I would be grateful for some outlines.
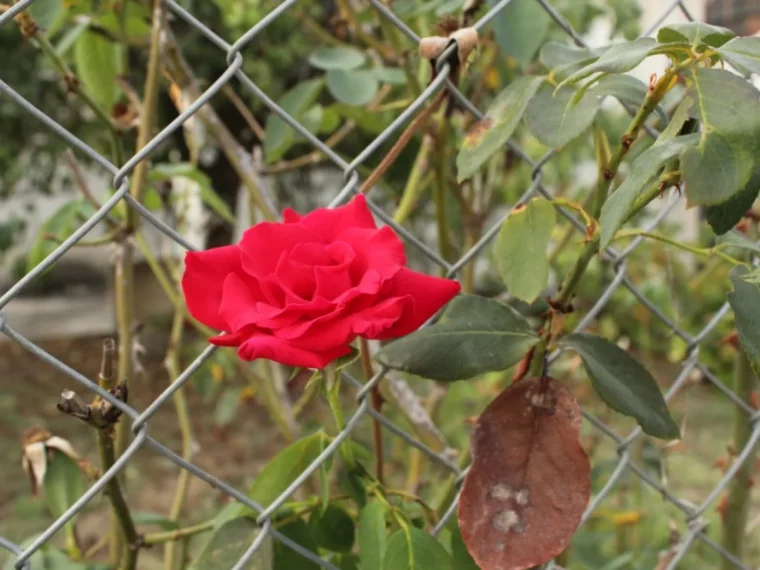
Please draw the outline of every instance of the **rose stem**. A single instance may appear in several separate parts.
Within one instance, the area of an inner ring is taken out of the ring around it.
[[[384,481],[383,473],[384,465],[382,428],[377,419],[373,418],[373,437],[375,453],[376,478],[382,485]],[[366,339],[360,337],[359,344],[361,363],[363,371],[366,381],[370,381],[374,374],[371,362],[371,356],[368,344]],[[370,395],[371,397],[371,407],[380,414],[383,401],[377,385],[372,388]]]
[[[682,66],[673,66],[664,73],[656,83],[653,89],[649,90],[645,98],[622,137],[620,146],[614,155],[608,159],[608,153],[597,149],[597,161],[606,162],[606,168],[600,167],[591,210],[592,217],[597,218],[609,194],[609,190],[621,164],[631,147],[636,141],[646,121],[666,94],[674,84],[673,80]],[[599,252],[600,236],[597,228],[594,236],[588,241],[571,272],[566,275],[555,302],[558,307],[568,305],[577,286],[580,282],[591,260]],[[543,358],[550,340],[552,314],[543,325],[542,342],[536,348],[531,366],[531,375],[538,375],[543,364]],[[652,194],[645,203],[635,203],[628,215],[629,218],[659,194]],[[598,144],[600,139],[595,137]]]
[[[136,566],[138,549],[137,544],[137,533],[130,514],[129,508],[123,496],[121,484],[118,477],[112,477],[106,485],[106,493],[112,505],[110,535],[110,558],[112,566],[124,570],[134,570]],[[99,378],[99,386],[107,391],[112,388],[114,383],[114,370],[117,357],[116,347],[113,339],[106,339],[103,343],[101,370]],[[112,424],[97,430],[98,449],[102,473],[106,472],[114,465],[116,458]],[[99,414],[99,408],[94,411]]]

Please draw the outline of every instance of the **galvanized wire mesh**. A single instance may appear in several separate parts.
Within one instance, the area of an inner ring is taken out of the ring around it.
[[[176,454],[149,435],[150,420],[178,389],[179,391],[216,349],[210,346],[195,359],[147,409],[140,411],[118,400],[82,374],[63,363],[8,326],[1,310],[26,286],[41,275],[101,221],[120,201],[125,201],[148,222],[184,248],[194,249],[181,235],[129,196],[129,178],[135,167],[234,78],[344,172],[345,185],[330,204],[332,208],[348,200],[358,191],[361,181],[357,169],[427,104],[440,89],[448,89],[459,105],[479,119],[484,115],[448,80],[449,58],[455,47],[441,57],[436,76],[416,100],[349,164],[287,113],[242,71],[245,50],[273,21],[296,4],[298,0],[286,0],[231,45],[173,0],[166,0],[167,7],[226,54],[228,68],[191,105],[122,166],[115,165],[27,101],[0,78],[0,91],[80,152],[113,175],[114,195],[39,265],[0,297],[0,332],[58,370],[122,410],[131,423],[133,439],[121,457],[82,497],[25,549],[0,536],[0,546],[16,555],[15,569],[29,568],[29,558],[92,500],[127,465],[141,447],[147,447],[258,513],[259,534],[234,569],[244,568],[268,536],[324,568],[337,570],[334,565],[275,530],[271,516],[336,450],[367,415],[380,422],[389,431],[462,480],[464,473],[445,454],[437,453],[371,407],[367,395],[388,371],[384,369],[364,384],[346,374],[347,381],[358,389],[357,408],[345,427],[310,466],[271,504],[264,508],[230,485]],[[730,311],[725,303],[705,327],[693,334],[679,327],[636,287],[626,272],[626,260],[644,239],[639,236],[622,251],[610,247],[604,252],[603,261],[614,269],[614,278],[575,329],[584,330],[602,311],[619,288],[626,288],[661,324],[688,344],[687,357],[680,363],[681,369],[666,395],[668,400],[686,385],[692,371],[697,370],[747,415],[752,427],[751,437],[719,482],[698,506],[679,498],[632,458],[631,446],[642,434],[638,427],[624,437],[586,411],[583,418],[616,445],[619,461],[599,493],[594,496],[583,517],[584,523],[612,491],[628,469],[679,509],[688,528],[666,568],[676,568],[695,541],[701,541],[740,570],[750,567],[732,555],[707,535],[703,517],[745,462],[760,437],[760,414],[723,384],[700,360],[699,346]],[[470,250],[454,263],[447,262],[370,200],[369,204],[375,214],[414,247],[446,271],[447,276],[455,279],[462,268],[486,248],[497,234],[502,221],[493,224]],[[553,192],[542,184],[542,168],[557,154],[553,150],[535,162],[510,140],[509,148],[532,168],[532,182],[515,206],[539,194],[551,198]],[[416,45],[421,40],[382,0],[369,0],[371,6]],[[584,46],[583,39],[546,0],[536,0],[577,45]],[[674,1],[665,6],[660,17],[644,35],[649,35],[673,12],[679,10],[689,19],[693,18],[681,1]],[[509,4],[510,0],[496,2],[473,27],[481,29]],[[35,1],[22,0],[0,16],[2,26]],[[648,229],[660,223],[680,198],[674,195],[666,201]],[[432,534],[437,534],[456,512],[456,498],[442,517]],[[568,211],[562,212],[582,233],[585,227]],[[549,357],[549,365],[556,361],[558,353]],[[548,567],[560,568],[549,562]]]

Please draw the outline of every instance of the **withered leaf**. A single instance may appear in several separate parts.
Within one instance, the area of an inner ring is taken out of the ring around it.
[[[588,457],[580,443],[581,414],[577,400],[565,386],[551,378],[526,378],[508,388],[493,401],[478,419],[472,437],[473,463],[466,477],[459,502],[458,515],[463,539],[470,553],[482,570],[520,570],[544,563],[565,549],[579,524],[590,495],[590,466]]]

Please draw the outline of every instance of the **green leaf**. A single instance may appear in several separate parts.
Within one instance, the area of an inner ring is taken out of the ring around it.
[[[221,427],[228,425],[236,416],[240,401],[240,388],[226,388],[221,394],[217,402],[214,412],[214,425]]]
[[[287,447],[268,463],[264,467],[253,483],[248,494],[250,498],[265,506],[271,504],[318,456],[323,448],[323,442],[331,439],[328,435],[320,431],[303,438]]]
[[[627,352],[616,345],[599,336],[577,332],[563,338],[559,345],[572,349],[580,355],[595,390],[608,405],[620,413],[634,417],[647,434],[663,439],[680,439],[680,430],[671,417],[660,390],[655,380],[643,366]]]
[[[749,282],[744,279],[751,274],[746,267],[736,266],[729,274],[734,288],[732,292],[728,294],[728,300],[734,312],[737,331],[742,345],[756,374],[760,374],[760,329],[757,325],[760,321],[760,285],[756,282]]]
[[[714,130],[722,133],[745,133],[753,138],[757,138],[760,125],[760,118],[756,111],[760,98],[760,92],[745,79],[729,71],[718,69],[707,69],[699,67],[691,71],[687,76],[692,82],[687,94],[695,100],[691,116],[700,120],[706,133]]]
[[[336,559],[336,563],[337,567],[341,570],[364,570],[359,564],[359,557],[353,554],[341,554]]]
[[[332,106],[345,118],[353,121],[363,130],[370,134],[379,134],[384,131],[386,127],[391,123],[387,118],[386,113],[379,113],[371,112],[364,108],[351,106],[338,103]]]
[[[555,79],[561,80],[582,68],[596,61],[604,53],[605,49],[589,49],[554,41],[549,41],[543,47],[539,55],[539,59],[544,66],[548,68]]]
[[[361,570],[381,570],[383,557],[387,544],[387,536],[385,515],[387,509],[382,503],[375,501],[369,503],[361,510],[358,523],[358,539],[360,562]]]
[[[691,97],[685,95],[674,111],[670,120],[665,128],[661,132],[656,141],[658,143],[671,140],[678,136],[689,117],[690,111],[694,101]]]
[[[354,48],[346,46],[340,46],[338,47],[321,47],[314,51],[309,57],[309,63],[314,67],[324,70],[349,70],[357,68],[364,64],[365,60],[365,56],[358,50]]]
[[[117,81],[118,70],[120,55],[120,47],[117,43],[110,41],[101,35],[88,30],[79,37],[74,45],[74,58],[78,77],[95,100],[108,113],[113,105],[118,100],[120,91]]]
[[[754,110],[760,102],[760,93],[744,79],[724,70],[697,68],[689,74],[691,84],[688,93],[695,102],[691,110],[692,115],[700,121],[703,127],[699,147],[685,151],[681,158],[681,170],[690,204],[715,204],[724,202],[743,188],[748,182],[753,170],[753,156],[757,149],[760,132],[760,120]]]
[[[760,38],[756,37],[738,37],[732,39],[720,47],[716,50],[722,57],[725,60],[742,72],[760,74]]]
[[[380,82],[387,83],[393,85],[405,85],[407,82],[407,77],[403,70],[404,69],[393,67],[374,67],[371,71]]]
[[[548,85],[544,85],[531,100],[525,112],[526,125],[533,135],[542,143],[555,149],[559,149],[583,133],[592,123],[599,108],[599,100],[595,94],[588,92],[584,93],[579,102],[573,101],[577,91],[571,88],[563,88],[555,94],[553,89]]]
[[[661,43],[687,43],[694,47],[705,45],[712,47],[720,47],[734,37],[735,33],[727,28],[711,25],[701,22],[687,22],[689,23],[674,24],[661,28],[658,32],[657,37],[657,41]]]
[[[313,134],[318,132],[323,123],[324,115],[324,107],[319,104],[315,104],[304,113],[299,121],[307,130],[309,132]],[[295,134],[295,142],[306,140],[301,134]]]
[[[390,537],[382,566],[382,570],[454,570],[454,563],[451,557],[435,538],[413,526],[399,530]]]
[[[43,483],[45,504],[56,519],[62,516],[84,493],[84,486],[83,475],[76,461],[62,452],[53,449],[48,452],[51,452],[52,456],[48,461]],[[73,529],[77,517],[75,516],[65,525],[69,529]]]
[[[181,177],[189,179],[198,184],[202,202],[223,220],[233,225],[236,223],[235,215],[227,204],[214,190],[210,177],[200,170],[193,163],[187,162],[181,162],[177,163],[164,163],[155,165],[148,176],[150,180],[156,182],[164,181],[176,177]]]
[[[529,102],[544,81],[545,77],[535,77],[523,76],[513,82],[497,96],[489,107],[485,117],[470,130],[465,138],[461,149],[457,157],[458,182],[460,182],[470,177],[496,152],[502,149],[514,132],[527,107]]]
[[[746,148],[741,139],[733,141],[716,130],[707,134],[698,146],[685,149],[680,158],[681,175],[686,187],[688,205],[709,205],[722,203],[739,193],[749,181],[753,170],[753,154],[750,149]]]
[[[450,525],[452,529],[451,542],[451,548],[454,561],[454,568],[457,570],[480,570],[478,566],[473,559],[464,543],[458,521],[456,520]]]
[[[316,541],[319,546],[328,550],[336,552],[350,552],[353,546],[355,538],[354,521],[345,509],[335,504],[329,504],[323,512],[318,510],[312,511],[309,523]]]
[[[600,225],[601,247],[606,248],[627,217],[634,201],[644,187],[652,181],[661,167],[669,160],[675,157],[690,146],[695,146],[699,141],[699,133],[677,137],[673,139],[655,144],[637,157],[630,166],[630,171],[623,182],[606,201],[602,209],[599,221]]]
[[[555,221],[555,211],[551,203],[541,198],[535,198],[523,207],[514,209],[504,222],[500,230],[496,245],[496,261],[500,276],[506,285],[509,293],[513,296],[528,303],[532,303],[547,285],[549,273],[549,264],[546,251],[550,240]]]
[[[471,295],[460,295],[449,304],[440,320],[434,324],[384,346],[376,356],[378,361],[391,368],[402,370],[422,377],[443,381],[453,381],[465,379],[487,372],[504,370],[516,364],[539,339],[522,318],[509,307],[497,301]]]
[[[274,551],[274,564],[271,570],[320,570],[319,566],[311,560],[305,558],[301,555],[279,541],[276,541]],[[311,527],[302,520],[299,519],[277,528],[278,530],[293,541],[314,553],[318,551],[318,546],[313,536]]]
[[[131,2],[125,4],[127,13],[125,23],[125,30],[128,39],[135,41],[144,40],[149,37],[151,30],[150,20],[151,18],[150,10],[140,4]],[[122,25],[120,15],[114,10],[100,16],[95,21],[97,26],[110,32],[114,35],[120,36],[122,32]]]
[[[524,66],[530,63],[543,43],[549,30],[551,18],[544,8],[534,0],[513,0],[493,18],[491,24],[496,42],[503,52]],[[489,7],[493,7],[499,0],[488,0]]]
[[[365,472],[361,464],[356,464],[352,469],[341,472],[338,482],[339,488],[355,502],[358,508],[362,509],[367,503],[367,487],[365,484]]]
[[[378,78],[372,70],[344,70],[336,69],[327,72],[327,83],[328,89],[335,99],[342,103],[353,106],[363,106],[371,102],[375,97],[379,88]]]
[[[620,75],[609,75],[604,77],[598,81],[591,92],[599,97],[610,96],[614,97],[620,101],[637,107],[641,106],[648,91],[648,87],[641,80],[629,75],[622,74]],[[661,120],[663,125],[668,124],[668,118],[666,113],[662,106],[658,104],[655,108],[655,111]]]
[[[337,130],[341,123],[341,117],[339,112],[334,105],[324,108],[323,109],[322,118],[321,122],[316,132],[323,134],[331,134],[336,130]]]
[[[63,0],[36,0],[27,9],[39,27],[46,31],[50,29],[59,17],[63,8]]]
[[[227,522],[214,532],[199,555],[190,566],[188,570],[207,570],[213,568],[232,568],[249,548],[260,531],[253,520],[246,517],[239,517]],[[270,570],[272,563],[272,539],[267,537],[254,555],[252,560],[245,566],[246,570]]]
[[[641,63],[658,44],[653,38],[640,38],[634,41],[613,45],[594,62],[580,69],[562,81],[557,87],[558,89],[566,85],[571,85],[595,73],[623,73],[631,70]]]
[[[736,226],[743,217],[746,212],[751,209],[760,191],[760,168],[755,170],[749,181],[742,190],[725,202],[705,208],[705,216],[708,223],[716,235],[724,234]]]
[[[716,238],[716,245],[722,248],[729,247],[734,247],[756,253],[760,253],[760,246],[754,241],[748,238],[738,231],[730,231]]]
[[[60,241],[66,239],[81,223],[83,219],[92,215],[95,211],[92,205],[84,199],[76,199],[64,204],[49,218],[45,221],[40,229],[27,257],[27,272],[29,272],[47,257],[57,246],[56,242],[47,238],[51,236]]]
[[[278,160],[290,149],[295,140],[295,132],[284,120],[273,112],[267,118],[263,143],[265,159],[269,164]],[[307,111],[314,103],[321,93],[324,87],[324,78],[318,78],[299,83],[285,94],[278,103],[290,116],[299,121]]]
[[[58,42],[55,47],[56,53],[60,56],[64,56],[74,45],[77,40],[88,28],[90,24],[89,19],[85,19],[66,31],[62,38]]]
[[[149,512],[138,511],[132,513],[132,520],[135,525],[155,525],[166,531],[174,530],[179,528],[179,522],[170,520],[164,514]]]

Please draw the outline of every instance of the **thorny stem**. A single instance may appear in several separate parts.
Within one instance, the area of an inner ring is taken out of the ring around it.
[[[607,197],[608,187],[605,183],[605,173],[609,171],[610,165],[610,152],[609,143],[606,134],[596,120],[592,126],[597,166],[598,170],[597,175],[597,186],[592,198],[591,215],[594,218],[598,218],[601,212],[602,207]]]
[[[164,26],[165,13],[166,9],[164,0],[154,0],[153,5],[152,24],[148,64],[142,106],[142,113],[137,135],[136,152],[144,148],[152,139],[158,98],[160,61],[160,44]],[[149,167],[149,162],[147,157],[138,163],[134,170],[130,193],[137,202],[141,204],[146,185]],[[132,233],[139,224],[140,216],[136,210],[128,207],[126,225],[128,233]]]
[[[110,558],[112,566],[121,570],[135,570],[137,559],[137,533],[129,509],[122,492],[121,484],[118,477],[112,477],[106,485],[105,489],[112,506],[112,520],[110,544]],[[113,435],[113,425],[97,430],[98,449],[102,473],[106,472],[114,465],[116,458]],[[113,340],[108,338],[103,344],[103,352],[99,382],[100,387],[107,390],[113,387],[116,352]]]
[[[176,311],[174,316],[168,349],[165,361],[165,365],[170,377],[176,380],[181,373],[180,350],[182,344],[184,325],[184,314],[180,311]],[[190,461],[192,453],[192,426],[183,388],[179,388],[172,396],[177,415],[181,436],[181,455],[184,460]],[[186,470],[182,469],[179,474],[175,491],[169,514],[168,521],[178,521],[180,517],[187,493],[190,473]],[[175,541],[170,541],[164,549],[164,566],[166,570],[172,570],[177,567],[177,558],[178,546]]]
[[[592,213],[600,212],[607,197],[613,181],[617,175],[620,165],[637,138],[649,117],[665,95],[673,85],[681,66],[674,66],[666,71],[649,91],[622,137],[620,147],[610,159],[606,168],[601,168],[595,191],[596,196],[593,202]],[[598,253],[600,242],[600,235],[597,230],[593,237],[588,241],[571,272],[567,274],[554,303],[559,307],[567,306],[577,286],[580,282],[591,260]],[[533,375],[540,374],[547,348],[551,337],[553,313],[544,324],[542,337],[542,341],[536,348],[530,370]],[[598,159],[604,161],[606,152],[602,149],[598,150]],[[656,196],[652,194],[650,201]],[[598,144],[604,145],[598,139]]]
[[[384,464],[383,447],[382,426],[377,420],[373,418],[373,438],[375,453],[376,478],[382,484],[384,481]],[[366,339],[360,337],[359,346],[361,363],[364,375],[367,382],[374,376],[371,360],[371,356],[368,344]],[[377,384],[371,391],[370,395],[372,408],[378,412],[381,412],[383,400],[378,388]]]

